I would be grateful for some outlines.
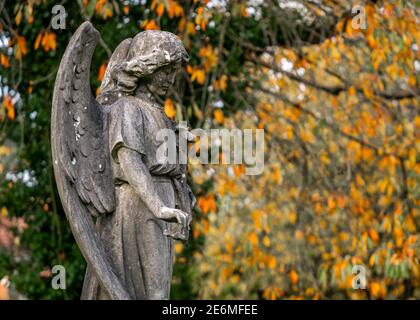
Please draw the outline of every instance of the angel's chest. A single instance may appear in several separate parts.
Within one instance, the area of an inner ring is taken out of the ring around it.
[[[144,125],[143,123],[144,136],[147,144],[148,144],[153,148],[157,148],[163,143],[162,137],[167,136],[170,131],[173,131],[169,126],[168,120],[162,110],[156,108],[147,108],[143,114],[144,116]]]

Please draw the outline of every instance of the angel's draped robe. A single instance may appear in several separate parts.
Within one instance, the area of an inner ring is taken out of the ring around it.
[[[118,149],[123,148],[128,148],[141,154],[142,158],[152,177],[156,193],[150,195],[159,197],[165,206],[175,208],[179,199],[174,184],[174,177],[182,177],[175,180],[186,184],[182,166],[177,164],[161,164],[157,162],[156,152],[162,142],[156,139],[158,130],[171,128],[167,118],[162,109],[136,97],[128,96],[120,99],[112,105],[108,118],[109,148],[111,155],[111,163],[116,193],[116,210],[111,214],[98,217],[96,225],[109,260],[118,277],[133,299],[168,299],[169,295],[174,255],[174,246],[172,238],[164,235],[164,231],[175,227],[175,223],[166,222],[155,217],[128,183],[124,173],[120,166],[118,158]],[[83,287],[82,299],[109,299],[108,295],[100,286],[90,267],[88,266]]]

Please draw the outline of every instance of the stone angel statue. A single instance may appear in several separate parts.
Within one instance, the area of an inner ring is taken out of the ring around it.
[[[51,132],[52,153],[55,176],[60,197],[74,236],[88,264],[81,299],[168,299],[174,258],[174,239],[187,241],[195,198],[186,181],[186,165],[159,162],[156,153],[161,142],[156,139],[159,129],[175,129],[174,124],[165,114],[157,96],[165,96],[175,80],[177,70],[188,61],[188,55],[181,41],[173,33],[161,31],[145,31],[121,42],[115,50],[109,62],[97,99],[92,95],[89,79],[91,59],[100,34],[88,21],[80,26],[71,39],[62,59],[56,79],[52,107]]]

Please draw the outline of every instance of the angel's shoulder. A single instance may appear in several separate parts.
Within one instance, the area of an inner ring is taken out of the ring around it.
[[[119,98],[116,102],[109,106],[109,111],[112,118],[123,118],[129,120],[136,121],[139,117],[143,117],[143,111],[137,100],[131,96],[124,96]]]

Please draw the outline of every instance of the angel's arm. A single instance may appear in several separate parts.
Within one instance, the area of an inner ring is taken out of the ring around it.
[[[142,200],[148,208],[157,218],[170,221],[176,220],[177,222],[186,226],[188,218],[188,215],[182,211],[174,208],[167,208],[160,199],[154,187],[153,181],[151,176],[139,153],[128,148],[122,147],[118,151],[118,158],[122,169],[130,186],[134,189],[136,193]]]

